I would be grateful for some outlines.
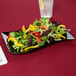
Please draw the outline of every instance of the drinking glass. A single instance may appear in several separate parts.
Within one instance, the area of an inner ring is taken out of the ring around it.
[[[39,4],[40,12],[41,17],[47,17],[51,18],[52,17],[53,9],[53,0],[39,0]]]

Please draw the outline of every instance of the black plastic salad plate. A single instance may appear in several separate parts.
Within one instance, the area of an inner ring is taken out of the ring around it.
[[[75,39],[66,29],[65,25],[60,25],[59,23],[52,21],[54,22],[50,22],[49,19],[50,18],[42,18],[39,20],[34,21],[34,23],[27,28],[25,29],[24,25],[23,27],[22,25],[22,29],[18,31],[13,31],[15,32],[11,31],[13,32],[3,32],[1,33],[3,38],[10,53],[15,54],[21,54],[31,52],[37,49],[47,47],[45,46],[51,45],[55,43],[60,42],[66,40],[71,40]]]

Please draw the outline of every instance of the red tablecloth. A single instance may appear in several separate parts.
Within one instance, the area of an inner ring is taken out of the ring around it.
[[[42,49],[28,54],[20,55],[13,55],[9,53],[3,40],[1,34],[0,36],[0,43],[8,60],[8,64],[1,66],[0,67],[0,76],[76,76],[76,40],[66,41],[55,44],[52,46],[47,47]],[[14,30],[12,31],[20,29],[23,24],[26,24],[27,26],[32,23],[35,19],[39,19],[40,17],[38,4],[38,0],[0,0],[0,32],[2,32],[9,31]],[[71,28],[72,29],[71,32],[76,38],[76,31],[76,0],[54,0],[54,10],[53,17],[54,19],[62,24],[65,24],[67,28]]]

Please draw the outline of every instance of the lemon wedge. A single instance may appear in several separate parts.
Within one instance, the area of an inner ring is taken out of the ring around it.
[[[45,4],[43,0],[40,0],[39,2],[40,6],[40,10],[44,10],[45,6]]]

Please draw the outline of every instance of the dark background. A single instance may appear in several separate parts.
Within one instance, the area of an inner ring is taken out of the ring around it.
[[[8,60],[8,64],[1,66],[0,67],[0,76],[76,76],[76,40],[66,41],[55,44],[46,48],[41,49],[37,51],[28,54],[20,55],[13,55],[9,53],[3,40],[1,34],[0,36],[0,43]],[[39,19],[40,17],[38,2],[38,0],[0,0],[0,32],[14,31],[17,30],[21,29],[21,26],[24,24],[28,25],[27,26],[32,23],[35,19]],[[61,23],[61,24],[65,24],[67,28],[71,28],[71,32],[74,37],[76,37],[76,0],[54,0],[53,18],[57,21]]]

